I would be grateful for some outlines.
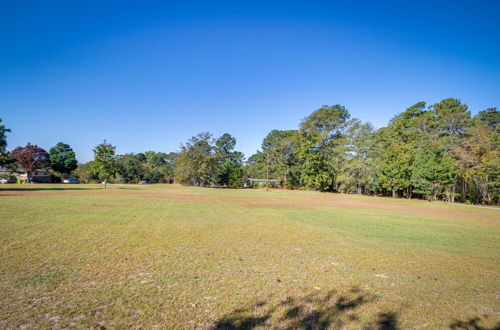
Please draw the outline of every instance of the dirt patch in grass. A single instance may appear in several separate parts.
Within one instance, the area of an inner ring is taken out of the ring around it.
[[[138,194],[149,197],[164,198],[176,201],[214,203],[237,205],[246,208],[304,209],[320,207],[330,207],[350,209],[360,209],[393,211],[449,219],[457,219],[470,218],[472,214],[476,220],[497,224],[500,215],[500,211],[492,210],[487,210],[480,212],[441,203],[416,200],[393,199],[378,197],[345,195],[329,193],[290,191],[283,192],[279,191],[266,193],[259,196],[247,195],[243,193],[238,195],[223,195],[179,194],[168,192],[151,192],[145,191],[137,192],[117,191],[112,194],[121,195],[134,195]],[[272,194],[279,194],[277,197]]]

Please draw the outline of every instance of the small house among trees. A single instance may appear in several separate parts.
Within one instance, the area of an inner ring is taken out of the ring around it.
[[[28,173],[26,172],[22,172],[18,175],[16,177],[22,181],[26,183],[26,182],[39,183],[51,183],[53,182],[52,177],[50,170],[42,168],[40,169],[36,169],[29,174],[29,181],[28,178]]]

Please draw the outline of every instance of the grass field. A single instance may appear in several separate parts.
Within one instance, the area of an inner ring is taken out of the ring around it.
[[[111,185],[106,191],[99,185],[1,185],[0,190],[0,328],[11,328],[244,328],[260,327],[297,328],[426,328],[489,329],[499,325],[500,315],[500,211],[407,200],[295,191],[277,191],[192,188],[175,185],[134,186],[130,185]]]

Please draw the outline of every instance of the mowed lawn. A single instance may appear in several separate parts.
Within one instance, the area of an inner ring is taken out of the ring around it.
[[[177,185],[111,185],[106,191],[99,185],[1,185],[0,193],[0,328],[8,328],[253,328],[428,328],[495,328],[500,320],[500,211],[428,202],[299,191],[232,190],[184,187]]]

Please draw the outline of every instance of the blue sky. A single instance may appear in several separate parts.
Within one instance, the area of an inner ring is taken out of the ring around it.
[[[106,139],[116,146],[118,153],[152,150],[168,152],[177,150],[180,143],[201,131],[209,131],[218,136],[227,132],[237,137],[237,148],[248,156],[259,148],[262,138],[272,129],[292,129],[297,127],[301,119],[322,105],[342,104],[356,117],[380,127],[385,125],[392,116],[420,100],[433,104],[446,97],[460,98],[474,113],[489,107],[500,107],[500,1],[230,1],[226,2],[162,1],[0,1],[0,116],[12,131],[8,136],[9,149],[31,142],[47,149],[62,140],[74,148],[80,161],[91,160],[93,146]]]

